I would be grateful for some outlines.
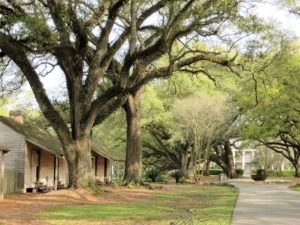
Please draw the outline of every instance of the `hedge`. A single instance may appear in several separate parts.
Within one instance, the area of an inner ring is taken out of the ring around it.
[[[222,169],[209,169],[209,174],[212,175],[218,175],[222,173],[224,173]],[[199,169],[198,174],[201,174],[202,172],[202,170],[200,170]]]
[[[294,177],[295,175],[295,171],[291,170],[293,171],[289,170],[279,171],[280,170],[275,170],[273,171],[268,171],[268,175],[270,176],[285,177]]]

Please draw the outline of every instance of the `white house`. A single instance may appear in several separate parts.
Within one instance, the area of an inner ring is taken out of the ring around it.
[[[254,160],[257,153],[258,153],[259,149],[247,147],[243,147],[242,142],[240,141],[232,140],[233,145],[232,149],[234,161],[234,165],[236,169],[240,169],[239,168],[244,170],[244,175],[250,175],[252,171],[257,169],[253,163],[253,159]],[[282,155],[282,160],[279,161],[279,167],[281,167],[281,171],[285,169],[285,164],[288,164]],[[273,164],[272,169],[276,169],[274,165]]]

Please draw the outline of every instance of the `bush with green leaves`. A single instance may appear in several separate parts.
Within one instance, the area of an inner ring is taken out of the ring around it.
[[[266,175],[266,173],[265,169],[257,169],[256,171],[256,175]]]
[[[212,175],[219,175],[224,172],[222,169],[209,169],[209,174]],[[202,170],[198,170],[198,174],[202,174]]]
[[[150,179],[152,182],[156,182],[157,178],[162,175],[162,171],[160,169],[156,168],[151,168],[147,170],[146,173],[146,178]]]
[[[183,184],[187,184],[188,182],[186,178],[185,177],[181,177],[178,181],[178,183]]]
[[[156,182],[165,183],[167,183],[168,179],[169,178],[165,175],[161,175],[156,178]]]
[[[273,171],[268,171],[268,175],[270,176],[283,177],[294,177],[295,175],[295,171],[291,170],[286,170],[282,171],[276,170],[271,170]]]
[[[182,171],[180,170],[176,170],[172,173],[171,174],[171,175],[174,179],[175,177],[176,183],[179,183],[180,178],[184,177],[184,175]]]
[[[236,170],[237,177],[242,177],[244,173],[244,170],[239,168],[237,169]]]

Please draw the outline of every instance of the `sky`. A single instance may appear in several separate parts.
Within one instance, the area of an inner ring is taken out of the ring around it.
[[[300,41],[300,17],[292,14],[285,9],[279,8],[278,5],[271,4],[262,2],[256,3],[257,7],[254,9],[258,16],[264,20],[268,22],[273,20],[279,30],[283,30],[287,33],[297,36]],[[43,81],[46,91],[52,96],[59,96],[60,87],[64,86],[64,81],[59,70],[54,70],[53,73],[42,79],[42,83]],[[29,84],[25,88],[25,90],[30,90]],[[23,99],[22,93],[21,96],[18,96],[19,99]],[[28,91],[27,93],[27,99],[28,97]]]
[[[300,28],[299,30],[300,24],[300,16],[297,16],[288,12],[288,10],[280,8],[278,7],[280,6],[268,3],[258,3],[257,6],[257,15],[267,21],[277,21],[278,28],[282,30],[285,30],[290,33],[296,35],[300,40]]]

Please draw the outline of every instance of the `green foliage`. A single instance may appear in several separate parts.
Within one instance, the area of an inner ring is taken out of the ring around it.
[[[235,170],[237,175],[237,177],[242,177],[244,173],[244,170],[239,168]]]
[[[167,183],[168,179],[168,176],[166,175],[161,175],[156,178],[156,182],[165,183]]]
[[[176,183],[179,183],[179,180],[184,177],[184,175],[182,171],[180,170],[175,170],[175,171],[171,173],[171,175],[174,179],[175,177]]]
[[[181,177],[181,179],[180,177],[177,183],[183,184],[187,184],[188,182],[186,178],[185,177]]]
[[[294,177],[295,175],[295,171],[287,170],[282,171],[276,170],[272,170],[274,171],[268,171],[268,175],[270,176],[283,177]]]
[[[257,169],[256,171],[256,175],[266,175],[267,174],[265,170],[266,169]]]
[[[156,182],[158,177],[162,174],[162,171],[160,169],[156,168],[151,168],[147,170],[146,171],[146,177],[150,179],[152,182]]]

